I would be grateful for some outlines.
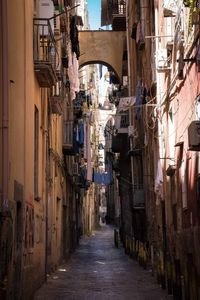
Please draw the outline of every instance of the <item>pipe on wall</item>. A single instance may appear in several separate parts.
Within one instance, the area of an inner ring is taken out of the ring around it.
[[[7,12],[7,0],[5,0],[1,2],[2,4],[2,8],[1,12],[2,12],[1,18],[2,26],[1,25],[2,33],[2,174],[3,194],[1,206],[2,210],[5,211],[8,209],[8,173],[9,169],[8,156],[8,121],[8,35]]]
[[[128,67],[128,92],[129,96],[133,96],[132,93],[132,89],[131,72],[131,64],[130,66],[131,61],[130,61],[132,57],[130,55],[130,44],[129,19],[129,4],[130,6],[129,0],[127,0],[126,3],[126,31],[127,45],[127,49]],[[134,170],[133,161],[133,157],[130,158],[131,166],[131,180],[133,186],[134,184]],[[134,125],[133,122],[134,122],[133,113],[132,109],[130,107],[129,110],[129,123],[130,125]],[[131,137],[130,142],[130,150],[132,150],[133,146],[133,141]]]

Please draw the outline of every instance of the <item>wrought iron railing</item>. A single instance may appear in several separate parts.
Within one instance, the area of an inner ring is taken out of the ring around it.
[[[120,124],[120,128],[127,128],[129,125],[129,115],[127,114],[122,114],[121,117]]]
[[[47,64],[51,64],[54,70],[58,69],[59,63],[59,57],[53,32],[50,21],[49,19],[39,18],[34,18],[33,22],[34,34],[34,63],[38,63],[39,64],[43,63]]]
[[[73,144],[73,122],[72,120],[70,121],[63,121],[63,146],[69,147],[71,146],[72,148]]]
[[[118,15],[125,15],[126,11],[126,5],[125,1],[121,0],[113,0],[113,14]]]

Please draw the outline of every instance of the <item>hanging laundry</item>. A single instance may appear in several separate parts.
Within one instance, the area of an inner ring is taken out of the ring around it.
[[[79,75],[78,77],[79,64],[76,55],[76,53],[72,53],[71,45],[69,42],[67,46],[68,64],[68,74],[70,85],[70,96],[71,100],[75,100],[76,96],[76,92],[77,94],[79,91]]]
[[[161,164],[160,159],[158,159],[157,166],[155,181],[155,189],[154,189],[157,196],[157,205],[159,202],[159,198],[162,198],[163,194],[163,172]]]
[[[134,105],[136,101],[136,97],[134,96],[130,97],[126,97],[120,98],[120,101],[118,107],[118,112],[122,111],[126,111],[127,110]]]
[[[136,106],[138,106],[135,111],[136,112],[136,116],[137,118],[141,117],[142,107],[139,107],[143,104],[144,94],[144,87],[143,87],[141,82],[139,80],[138,83],[136,87]]]
[[[83,146],[84,154],[84,159],[87,160],[87,138],[86,140],[87,133],[87,129],[86,122],[84,119],[84,126],[83,124],[84,128],[84,148]]]
[[[84,126],[82,118],[80,121],[79,119],[79,129],[78,133],[79,137],[79,144],[82,148],[84,141]]]
[[[88,181],[92,181],[93,173],[91,161],[91,150],[90,135],[90,125],[88,121],[87,128],[87,134],[86,138],[87,148],[87,179]]]
[[[93,170],[93,182],[98,184],[107,185],[111,184],[112,182],[112,165],[111,161],[109,161],[108,166],[108,172],[98,172]]]
[[[79,43],[78,34],[78,30],[76,24],[76,16],[72,16],[71,18],[70,25],[70,37],[72,45],[72,52],[76,53],[77,58],[79,58],[80,54]]]

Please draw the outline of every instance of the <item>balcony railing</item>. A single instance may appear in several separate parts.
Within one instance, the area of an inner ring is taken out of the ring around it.
[[[62,136],[63,140],[63,148],[66,150],[68,150],[72,149],[73,145],[73,122],[72,120],[70,121],[63,121],[63,132]]]
[[[126,29],[126,21],[125,17],[126,11],[126,5],[125,1],[121,0],[115,0],[114,2],[113,0],[112,18],[112,29],[115,31],[125,31]]]
[[[66,89],[64,85],[63,81],[58,81],[55,86],[54,85],[51,92],[50,101],[51,109],[51,113],[56,114],[57,114],[61,115],[63,111],[64,100],[66,96]]]
[[[129,114],[122,114],[121,117],[120,124],[120,128],[128,128],[129,124]]]
[[[34,47],[34,67],[35,73],[39,83],[40,87],[50,87],[56,84],[57,79],[56,74],[56,69],[58,69],[59,59],[58,53],[54,36],[49,19],[36,18],[33,20],[34,36],[34,41],[33,39]]]
[[[114,1],[113,2],[113,14],[120,15],[125,15],[126,13],[126,5],[125,1],[121,0],[116,0]]]

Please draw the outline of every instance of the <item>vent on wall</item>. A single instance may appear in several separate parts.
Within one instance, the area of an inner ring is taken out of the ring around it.
[[[192,121],[189,126],[188,129],[188,140],[189,150],[194,151],[200,151],[200,121]]]
[[[50,0],[40,0],[39,3],[39,18],[44,19],[49,19],[53,17],[54,15],[54,6],[52,1]],[[49,33],[49,31],[48,26],[44,26],[43,30],[41,30],[40,34],[43,35],[48,35]],[[54,30],[54,21],[52,18],[50,21],[51,29]],[[41,21],[44,25],[46,24],[46,20],[42,21]]]

